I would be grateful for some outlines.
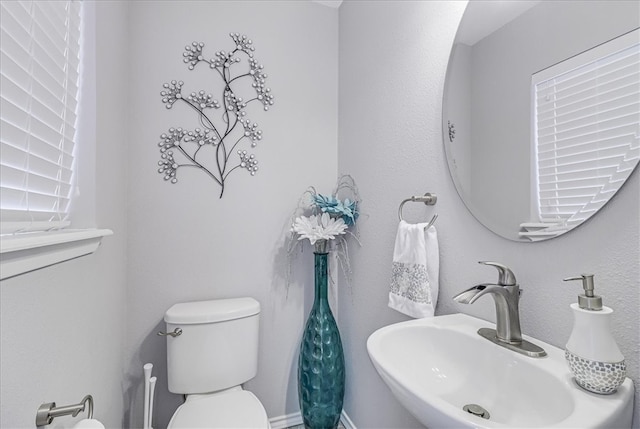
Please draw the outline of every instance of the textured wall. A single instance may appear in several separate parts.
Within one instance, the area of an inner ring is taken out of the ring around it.
[[[282,239],[300,195],[310,184],[330,193],[337,175],[337,30],[338,10],[309,2],[196,2],[164,1],[160,2],[133,2],[131,8],[131,127],[128,157],[130,178],[128,259],[129,263],[128,326],[125,385],[126,425],[133,427],[141,425],[142,395],[142,364],[153,361],[158,379],[155,427],[164,427],[182,398],[167,391],[165,340],[156,336],[157,331],[164,328],[163,315],[176,302],[253,295],[262,305],[258,376],[247,385],[262,401],[270,418],[298,411],[295,373],[298,344],[312,296],[312,254],[307,252],[300,258],[302,278],[285,290],[286,257]],[[255,178],[242,169],[230,175],[223,199],[216,184],[202,173],[179,170],[180,182],[171,186],[157,172],[159,135],[172,126],[190,129],[198,126],[196,115],[181,105],[167,111],[159,94],[164,83],[173,79],[185,81],[183,93],[205,89],[210,93],[218,79],[206,68],[189,72],[181,59],[185,45],[197,40],[205,43],[205,57],[234,47],[228,35],[230,31],[247,34],[254,42],[256,58],[264,65],[276,102],[268,113],[250,106],[247,116],[263,130],[264,138],[254,151],[261,167]]]
[[[441,105],[443,84],[450,49],[464,6],[463,2],[368,2],[350,1],[340,7],[340,29],[339,170],[353,175],[358,181],[368,216],[360,223],[363,246],[351,253],[354,275],[352,294],[343,288],[340,301],[340,321],[348,367],[346,410],[358,428],[398,428],[421,427],[395,400],[374,370],[366,351],[366,338],[379,327],[408,319],[386,306],[399,201],[411,195],[434,191],[438,196],[437,206],[406,205],[405,219],[425,220],[435,211],[440,215],[437,224],[441,252],[439,314],[463,312],[494,321],[494,305],[492,299],[484,299],[470,306],[454,303],[450,298],[457,292],[478,283],[495,280],[495,272],[477,264],[478,260],[497,260],[512,267],[524,291],[521,303],[522,328],[525,333],[563,348],[571,331],[573,317],[568,305],[576,300],[578,286],[563,283],[561,278],[585,272],[595,274],[598,288],[606,303],[616,310],[613,317],[614,335],[627,359],[629,376],[639,385],[640,323],[640,223],[640,175],[637,170],[629,181],[601,212],[576,230],[552,240],[535,244],[510,242],[495,235],[478,223],[467,210],[455,191],[447,170],[441,135]],[[636,392],[635,427],[639,425],[640,395]]]
[[[112,3],[109,7],[97,3],[96,39],[95,43],[97,74],[96,98],[89,101],[96,104],[96,136],[95,159],[82,158],[81,169],[92,171],[92,183],[80,182],[82,192],[93,193],[95,207],[85,207],[84,213],[97,213],[95,218],[78,220],[81,225],[113,229],[114,235],[104,238],[101,246],[94,254],[2,281],[0,285],[0,327],[1,331],[0,360],[0,428],[33,428],[37,409],[42,403],[55,402],[59,405],[77,404],[86,394],[92,394],[95,402],[94,416],[111,428],[122,428],[122,356],[124,348],[126,275],[125,269],[126,229],[126,171],[116,169],[127,150],[118,125],[126,125],[127,120],[121,94],[127,92],[127,77],[126,48],[127,8],[125,3]],[[61,428],[70,427],[79,420],[62,416],[50,427]],[[113,28],[121,25],[122,31],[114,33]],[[86,154],[86,146],[81,151]]]

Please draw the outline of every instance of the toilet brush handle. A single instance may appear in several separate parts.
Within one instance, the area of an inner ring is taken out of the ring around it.
[[[150,382],[151,374],[153,366],[151,363],[148,363],[143,366],[145,386],[144,384],[144,391],[143,424],[143,429],[149,429],[149,396]]]
[[[149,429],[152,429],[153,425],[153,411],[154,399],[154,395],[157,379],[157,377],[153,376],[155,377],[151,377],[149,385],[150,385],[149,404],[148,421]]]

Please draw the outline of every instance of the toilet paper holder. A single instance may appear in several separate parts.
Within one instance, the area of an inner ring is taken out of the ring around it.
[[[93,397],[90,395],[86,395],[80,403],[72,405],[56,407],[56,403],[54,402],[41,404],[37,411],[36,418],[36,426],[42,426],[51,424],[54,418],[67,415],[71,415],[75,417],[81,412],[87,410],[89,419],[93,419]]]

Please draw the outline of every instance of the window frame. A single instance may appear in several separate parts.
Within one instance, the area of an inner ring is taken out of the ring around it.
[[[95,218],[93,189],[86,189],[81,198],[73,198],[71,207],[74,217],[74,225],[76,229],[56,229],[45,231],[12,233],[0,235],[0,281],[28,272],[93,253],[99,247],[102,237],[114,234],[111,230],[92,227],[80,229],[85,225],[92,226]],[[81,168],[74,169],[76,177],[80,176],[80,182],[88,184],[91,188],[95,172],[90,167],[95,157],[95,55],[92,48],[95,43],[95,6],[89,2],[83,2],[81,8],[81,56],[79,85],[81,94],[79,101],[78,110],[82,109],[83,114],[82,119],[77,121],[76,140],[83,142],[75,147],[80,154],[76,161],[80,160]]]

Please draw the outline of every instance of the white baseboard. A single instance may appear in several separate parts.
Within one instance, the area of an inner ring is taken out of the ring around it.
[[[355,425],[351,420],[344,410],[343,409],[341,417],[341,421],[345,429],[357,429]]]
[[[271,426],[271,429],[285,429],[294,426],[303,424],[302,414],[299,412],[294,413],[269,419],[269,422]]]
[[[269,419],[269,422],[271,426],[271,429],[285,429],[293,426],[302,425],[303,421],[301,413],[299,412],[290,414]],[[341,417],[341,421],[345,428],[346,429],[357,429],[349,417],[343,409]]]

